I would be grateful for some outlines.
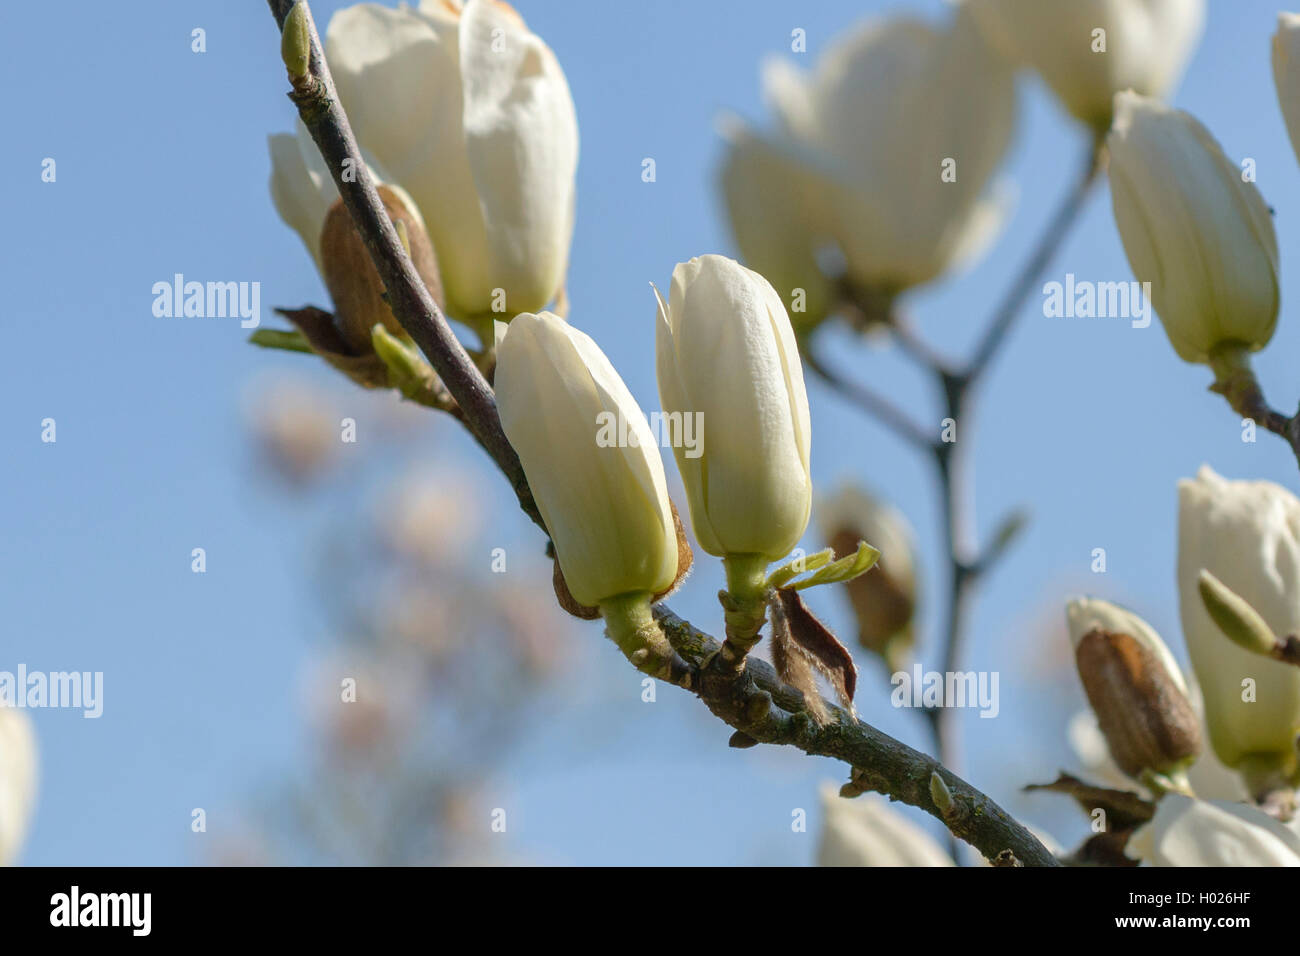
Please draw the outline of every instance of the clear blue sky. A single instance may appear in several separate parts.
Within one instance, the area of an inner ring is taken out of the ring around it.
[[[4,184],[4,336],[12,350],[0,383],[4,499],[0,507],[0,669],[103,670],[106,712],[97,722],[63,710],[35,713],[44,779],[26,863],[187,863],[207,858],[253,792],[303,751],[303,719],[294,688],[321,641],[304,576],[314,517],[257,481],[240,412],[247,382],[274,369],[303,371],[303,359],[251,349],[236,321],[153,318],[151,286],[174,275],[262,282],[262,307],[326,300],[307,255],[269,203],[266,135],[292,128],[276,33],[264,4],[145,0],[127,5],[76,1],[58,6],[10,3],[0,8],[0,81],[8,92],[0,176]],[[1081,831],[1062,803],[1016,792],[1071,762],[1059,730],[1079,692],[1059,674],[1062,596],[1082,589],[1133,605],[1181,652],[1174,585],[1175,482],[1207,461],[1229,477],[1265,477],[1296,488],[1295,461],[1272,435],[1247,446],[1203,369],[1179,363],[1158,326],[1136,331],[1120,320],[1046,319],[1031,302],[983,394],[977,425],[978,523],[985,533],[1007,509],[1027,505],[1034,522],[979,598],[966,666],[1001,672],[1002,714],[994,721],[966,715],[967,776],[1014,810],[1069,837]],[[760,120],[759,59],[786,51],[793,27],[807,30],[810,63],[836,33],[865,16],[899,8],[935,15],[942,3],[719,1],[638,5],[520,0],[519,10],[556,51],[574,91],[582,138],[570,318],[597,338],[647,409],[655,407],[651,279],[663,286],[676,262],[704,252],[735,252],[713,186],[721,148],[712,123],[723,108]],[[583,685],[525,740],[496,801],[515,809],[510,850],[524,857],[567,862],[807,862],[814,836],[790,834],[791,809],[816,807],[815,784],[839,770],[790,752],[726,749],[727,730],[686,695],[664,689],[652,708],[635,697],[637,677],[590,626],[583,633]],[[1257,159],[1261,191],[1277,212],[1285,299],[1278,334],[1257,365],[1275,406],[1294,408],[1300,320],[1289,302],[1300,251],[1300,174],[1275,101],[1268,58],[1275,3],[1212,3],[1206,37],[1175,100],[1204,120],[1232,156]],[[911,298],[910,306],[937,347],[963,355],[1073,173],[1083,134],[1028,77],[1022,85],[1020,129],[1006,171],[1020,193],[1011,227],[979,267]],[[938,596],[936,497],[926,462],[813,383],[813,476],[826,490],[843,475],[859,474],[911,516],[922,544],[927,595]],[[1099,280],[1131,279],[1102,187],[1050,273]],[[933,396],[898,357],[844,342],[841,363],[931,417]],[[920,721],[889,706],[881,674],[868,663],[858,703],[867,719],[922,745]],[[706,560],[676,607],[702,625],[716,626],[717,570]],[[190,834],[190,809],[209,810],[207,837]],[[1108,549],[1108,574],[1089,573],[1092,548]],[[208,573],[190,573],[190,548],[207,548]],[[653,817],[672,820],[670,841],[643,828]],[[41,444],[40,421],[57,419],[58,443]],[[206,29],[207,53],[190,52],[192,28]],[[658,182],[641,182],[641,160],[656,159]],[[843,626],[843,607],[825,595],[818,604]],[[57,183],[40,181],[43,158],[57,160]],[[520,518],[504,534],[536,543]],[[340,3],[314,4],[321,24]]]

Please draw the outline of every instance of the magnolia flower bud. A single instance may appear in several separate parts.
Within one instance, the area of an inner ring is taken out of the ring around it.
[[[1278,247],[1271,215],[1255,184],[1246,180],[1204,126],[1191,116],[1130,92],[1118,95],[1115,125],[1109,139],[1113,213],[1133,271],[1139,280],[1151,283],[1151,298],[1171,343],[1184,361],[1207,363],[1220,348],[1260,350],[1273,335],[1279,307]]]
[[[1189,699],[1186,682],[1170,651],[1152,627],[1136,615],[1101,599],[1079,598],[1067,603],[1067,619],[1079,676],[1112,756],[1123,772],[1136,779],[1148,769],[1165,775],[1181,769],[1197,757],[1201,746],[1200,721]]]
[[[37,777],[36,745],[30,719],[25,712],[0,705],[0,867],[14,863],[24,838],[33,808]]]
[[[495,385],[503,430],[518,454],[554,546],[569,592],[579,604],[593,608],[624,594],[659,594],[673,583],[678,568],[678,546],[662,462],[649,423],[613,366],[590,338],[551,313],[517,315],[499,346]],[[598,443],[603,421],[611,412],[627,430],[626,446]]]
[[[854,487],[846,485],[833,497],[819,503],[817,510],[818,523],[826,542],[839,559],[856,551],[860,541],[866,541],[882,553],[873,569],[847,583],[845,588],[858,623],[858,641],[861,646],[883,656],[891,668],[898,669],[905,664],[904,659],[914,640],[912,624],[917,598],[912,529],[900,513]]]
[[[811,507],[810,420],[800,359],[790,321],[778,295],[763,277],[722,256],[709,255],[676,265],[667,305],[658,294],[657,375],[662,408],[670,416],[699,416],[701,441],[695,449],[675,441],[674,452],[688,496],[692,525],[701,548],[713,555],[757,555],[776,560],[791,552],[806,528]]]
[[[384,284],[342,199],[337,199],[329,211],[322,226],[320,245],[322,274],[334,306],[335,325],[353,355],[371,351],[371,329],[378,323],[397,336],[405,334],[384,296]],[[395,189],[381,185],[377,190],[385,210],[394,224],[401,224],[405,234],[408,253],[431,295],[441,306],[443,298],[436,259],[419,215]]]
[[[1300,14],[1283,12],[1278,16],[1278,29],[1273,38],[1272,51],[1272,62],[1275,84],[1280,105],[1294,151],[1300,156]]]
[[[1263,481],[1228,481],[1204,466],[1196,478],[1179,483],[1179,545],[1178,572],[1182,626],[1195,673],[1202,692],[1211,744],[1221,760],[1230,767],[1240,768],[1270,761],[1284,765],[1294,762],[1294,737],[1300,725],[1300,669],[1246,651],[1227,640],[1206,609],[1199,587],[1203,568],[1253,608],[1275,635],[1300,633],[1300,500],[1279,485]]]
[[[928,281],[983,250],[1000,225],[1007,203],[990,195],[989,185],[1009,146],[1015,115],[1013,71],[989,46],[967,12],[959,8],[948,25],[934,26],[907,16],[870,22],[830,47],[810,75],[781,60],[767,64],[763,76],[766,96],[780,121],[784,142],[780,161],[798,164],[801,174],[788,178],[782,203],[813,189],[804,213],[824,221],[794,225],[796,230],[833,237],[842,252],[849,278],[860,287],[885,296]],[[743,250],[746,225],[736,222]]]
[[[1175,87],[1202,33],[1205,15],[1205,0],[965,0],[993,42],[1009,56],[1034,68],[1072,114],[1102,133],[1111,125],[1114,94],[1130,89],[1144,95],[1163,98]]]
[[[928,833],[891,808],[883,798],[872,794],[852,799],[841,798],[835,785],[826,785],[820,789],[824,816],[816,864],[825,867],[884,867],[907,866],[942,867],[955,866],[954,861]]]
[[[578,140],[576,116],[566,79],[553,53],[508,4],[494,0],[424,0],[417,9],[361,4],[338,11],[328,26],[325,49],[337,90],[359,142],[393,178],[411,193],[425,219],[441,271],[450,312],[465,322],[538,310],[556,298],[563,286],[573,225]]]
[[[1130,838],[1125,852],[1129,857],[1157,867],[1290,866],[1300,866],[1300,836],[1256,807],[1225,801],[1198,800],[1179,794],[1167,794],[1158,802],[1154,818],[1137,829]]]

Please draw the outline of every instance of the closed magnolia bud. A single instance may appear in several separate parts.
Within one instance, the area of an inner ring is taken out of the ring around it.
[[[657,443],[645,416],[610,362],[590,338],[549,312],[516,316],[499,346],[495,385],[502,426],[518,455],[552,541],[568,590],[578,604],[592,608],[620,595],[657,594],[672,585],[678,569],[678,542]],[[626,429],[627,443],[597,441],[611,412]]]
[[[845,486],[836,495],[818,504],[817,517],[823,540],[834,550],[837,560],[856,551],[860,542],[865,541],[880,551],[880,557],[872,569],[844,585],[858,624],[858,641],[861,646],[884,657],[888,665],[896,670],[904,665],[904,658],[913,643],[913,620],[917,599],[912,530],[900,513],[853,486]]]
[[[890,807],[884,798],[874,794],[850,799],[840,797],[835,785],[822,786],[821,796],[824,818],[817,853],[817,865],[825,867],[946,867],[955,865],[954,861],[927,832]]]
[[[1035,69],[1072,114],[1102,133],[1111,125],[1114,94],[1128,89],[1151,97],[1165,97],[1176,86],[1201,35],[1205,16],[1205,0],[965,0],[991,39],[1012,58]]]
[[[1294,151],[1300,156],[1300,14],[1283,12],[1279,14],[1278,29],[1273,38],[1272,53],[1272,62],[1275,84],[1280,105]]]
[[[1131,858],[1157,867],[1300,866],[1300,835],[1256,807],[1229,801],[1196,799],[1172,792],[1158,801],[1154,818],[1134,831],[1124,851]]]
[[[1172,344],[1184,361],[1206,363],[1222,348],[1258,350],[1268,343],[1275,328],[1279,306],[1278,249],[1272,217],[1255,184],[1244,180],[1241,172],[1201,123],[1191,116],[1130,92],[1118,95],[1115,125],[1109,139],[1113,211],[1130,264],[1139,281],[1151,283],[1151,299]]]
[[[908,16],[871,21],[831,45],[810,74],[784,61],[772,61],[763,70],[765,94],[781,125],[779,162],[797,165],[799,172],[771,190],[783,194],[782,203],[810,193],[792,228],[835,239],[850,279],[857,285],[885,297],[930,280],[983,250],[999,228],[1008,204],[988,188],[1009,146],[1015,115],[1013,68],[989,46],[965,9],[958,9],[949,23],[935,26]],[[745,240],[750,225],[733,210],[733,224],[747,256],[758,240]],[[771,192],[750,202],[773,203]]]
[[[693,530],[702,549],[714,555],[758,555],[774,560],[789,554],[805,531],[811,507],[810,418],[800,359],[791,324],[779,296],[765,278],[725,257],[710,254],[676,265],[667,305],[658,294],[657,377],[662,410],[670,416],[697,416],[698,445],[674,442],[674,452],[687,493]]]
[[[371,329],[378,323],[395,335],[405,334],[384,296],[384,284],[342,199],[337,199],[329,211],[322,226],[320,245],[322,274],[333,303],[336,327],[353,354],[363,354],[371,350]],[[377,192],[393,224],[402,224],[410,257],[432,297],[441,305],[443,300],[436,258],[419,215],[398,192],[389,186],[380,185]]]
[[[1294,738],[1300,726],[1300,669],[1259,655],[1229,642],[1206,608],[1200,588],[1203,568],[1253,609],[1276,636],[1300,633],[1300,501],[1285,488],[1267,481],[1228,481],[1204,466],[1196,478],[1179,483],[1179,530],[1178,573],[1182,625],[1194,670],[1204,698],[1205,716],[1212,747],[1226,766],[1237,768],[1271,762],[1287,765],[1294,760]]]
[[[37,776],[36,743],[30,719],[24,711],[0,705],[0,866],[11,865],[16,859],[26,833],[34,805]]]
[[[326,56],[342,103],[361,146],[391,178],[410,192],[424,217],[437,257],[451,314],[465,322],[540,310],[557,297],[563,287],[573,226],[578,140],[576,114],[566,79],[552,51],[508,4],[494,0],[424,0],[417,9],[365,3],[341,9],[331,20],[326,37]]]
[[[1079,676],[1114,761],[1129,777],[1140,778],[1146,769],[1165,775],[1187,766],[1199,755],[1201,744],[1200,721],[1189,699],[1186,681],[1167,647],[1151,626],[1133,613],[1100,599],[1080,598],[1067,603],[1067,619]]]

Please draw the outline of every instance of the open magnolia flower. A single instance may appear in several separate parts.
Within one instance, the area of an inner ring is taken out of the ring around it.
[[[0,867],[14,863],[25,836],[34,804],[37,776],[36,742],[30,719],[25,712],[0,705]]]
[[[885,297],[932,279],[984,246],[1001,222],[1003,205],[989,197],[989,184],[1008,147],[1016,111],[1011,66],[991,50],[965,10],[958,10],[949,24],[938,26],[905,17],[870,22],[831,46],[810,75],[783,61],[771,61],[764,70],[765,95],[780,121],[780,135],[764,137],[731,122],[727,130],[732,148],[722,176],[736,238],[749,264],[775,282],[786,297],[798,286],[808,291],[809,319],[827,302],[826,280],[813,268],[818,245],[835,244],[842,253],[850,280]]]
[[[1073,115],[1103,133],[1111,124],[1114,94],[1129,89],[1148,96],[1164,97],[1176,86],[1201,35],[1205,16],[1205,0],[965,0],[993,41],[1011,57],[1034,68]]]
[[[573,223],[578,142],[576,118],[567,82],[552,52],[511,7],[497,0],[424,0],[418,9],[362,4],[340,10],[330,21],[325,43],[327,60],[358,141],[377,175],[410,199],[434,247],[450,314],[475,325],[543,308],[562,293]],[[297,135],[272,137],[272,193],[281,216],[298,231],[319,263],[319,233],[336,194],[330,177],[301,125]]]
[[[1255,807],[1226,801],[1209,801],[1190,798],[1179,794],[1168,794],[1159,801],[1154,818],[1134,832],[1127,844],[1127,856],[1153,866],[1300,866],[1300,835]]]

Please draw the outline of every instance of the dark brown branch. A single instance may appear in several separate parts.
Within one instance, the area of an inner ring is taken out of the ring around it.
[[[803,694],[783,683],[769,663],[749,655],[740,675],[728,674],[725,668],[716,666],[721,644],[660,605],[654,613],[679,655],[697,669],[691,690],[721,719],[741,733],[740,745],[748,741],[795,746],[806,753],[840,759],[852,767],[852,777],[844,792],[850,796],[873,790],[919,808],[943,822],[951,832],[978,849],[990,861],[1009,851],[1027,866],[1059,866],[1050,852],[1026,829],[989,798],[931,758],[851,716],[825,698],[822,702],[831,719],[821,726],[809,716]],[[946,810],[935,804],[930,777],[937,773],[946,786],[952,802]]]
[[[803,695],[782,683],[767,663],[748,657],[740,672],[722,665],[721,644],[660,606],[655,614],[681,660],[675,662],[665,679],[696,694],[718,716],[742,734],[731,739],[740,746],[748,740],[795,746],[808,753],[839,758],[854,768],[849,794],[876,790],[930,812],[992,860],[1008,851],[1028,865],[1060,865],[1035,837],[987,797],[927,757],[825,702],[831,721],[821,727],[809,717]],[[292,98],[327,164],[386,287],[392,312],[423,351],[464,413],[464,422],[514,486],[521,506],[538,524],[542,524],[517,456],[503,434],[491,388],[454,335],[410,262],[382,206],[333,87],[313,23],[310,28],[310,68],[307,76],[295,79]],[[939,773],[954,799],[945,815],[931,798],[931,774]],[[267,0],[281,28],[294,0]],[[344,180],[345,158],[356,171],[355,181]]]

